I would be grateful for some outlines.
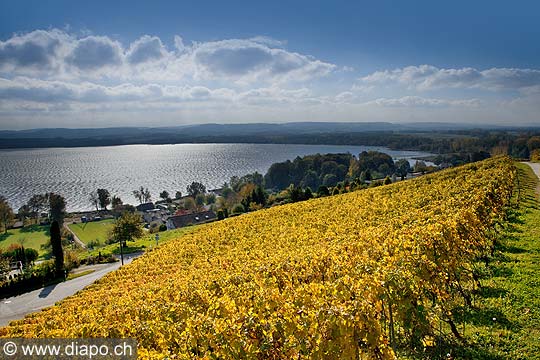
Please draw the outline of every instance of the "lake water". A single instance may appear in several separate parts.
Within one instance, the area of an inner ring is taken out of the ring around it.
[[[48,192],[58,193],[66,197],[68,211],[79,211],[93,209],[88,199],[90,192],[98,188],[107,188],[111,194],[120,196],[125,203],[137,204],[131,192],[141,186],[148,187],[154,200],[158,199],[159,192],[167,190],[173,197],[176,191],[186,192],[186,186],[193,181],[200,181],[210,189],[219,187],[234,175],[240,176],[257,171],[264,174],[272,164],[308,154],[343,153],[348,152],[357,156],[363,150],[376,150],[386,152],[395,159],[406,158],[414,164],[413,159],[430,154],[420,152],[404,151],[394,151],[380,147],[350,146],[263,144],[177,144],[173,145],[134,145],[101,147],[0,150],[0,195],[6,197],[15,211],[33,195]]]

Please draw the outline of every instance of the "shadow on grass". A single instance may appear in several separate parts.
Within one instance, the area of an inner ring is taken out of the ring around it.
[[[1,232],[0,235],[0,241],[3,241],[10,237],[9,236],[13,235],[12,233],[8,231],[7,233]]]
[[[457,322],[462,323],[464,322],[478,326],[492,327],[494,329],[498,329],[502,328],[514,331],[520,328],[519,326],[509,321],[507,317],[498,309],[490,307],[480,308],[471,307],[473,308],[457,307],[459,308],[454,309],[454,318]]]
[[[492,267],[491,268],[492,276],[495,277],[509,277],[513,275],[513,270],[510,268],[505,266],[497,265]]]
[[[444,339],[438,339],[437,346],[429,349],[422,353],[413,354],[414,358],[431,359],[467,359],[490,360],[502,360],[507,358],[500,355],[493,353],[493,351],[486,347],[482,347],[474,344],[466,343],[464,344],[453,341],[449,341]]]
[[[144,252],[146,250],[146,246],[145,245],[137,246],[128,246],[130,245],[123,247],[123,251],[124,255],[134,253]],[[118,247],[112,250],[112,254],[116,255],[120,255],[120,248]]]
[[[498,250],[504,253],[519,254],[525,253],[528,252],[526,249],[519,247],[511,245],[503,244],[498,245],[497,250]],[[506,237],[506,240],[514,241],[518,241],[520,239],[517,237],[512,235]]]
[[[515,224],[524,224],[524,220],[522,218],[522,213],[523,212],[511,209],[506,212],[507,229],[511,229],[512,230],[517,229],[512,225]]]
[[[28,225],[30,226],[26,226],[19,229],[20,233],[26,233],[41,232],[45,232],[45,233],[48,237],[50,234],[50,228],[49,226],[33,225]]]
[[[479,296],[483,298],[498,298],[502,297],[508,293],[508,290],[501,288],[497,288],[488,286],[484,286],[480,288],[474,292]]]

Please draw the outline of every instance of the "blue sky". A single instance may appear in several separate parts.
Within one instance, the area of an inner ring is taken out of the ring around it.
[[[156,1],[152,2],[116,1],[14,1],[0,3],[0,129],[42,127],[89,127],[139,125],[155,126],[205,122],[370,121],[410,122],[414,121],[469,122],[526,125],[540,125],[540,4],[536,1],[285,1],[258,2],[250,1]]]

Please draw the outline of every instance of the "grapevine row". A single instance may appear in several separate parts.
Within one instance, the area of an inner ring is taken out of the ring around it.
[[[139,357],[144,358],[161,358],[168,356],[179,358],[259,359],[358,358],[390,359],[395,357],[393,346],[398,342],[408,342],[413,346],[426,343],[440,328],[441,321],[459,338],[451,310],[466,301],[474,282],[474,264],[491,249],[492,243],[488,234],[494,223],[500,220],[511,195],[514,173],[512,161],[501,157],[386,186],[267,209],[219,222],[166,244],[124,267],[57,305],[0,329],[0,337],[135,337],[139,344]]]

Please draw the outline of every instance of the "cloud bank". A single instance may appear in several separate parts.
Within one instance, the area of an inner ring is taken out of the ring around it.
[[[521,123],[540,123],[540,70],[513,68],[441,68],[431,65],[418,65],[376,71],[360,76],[355,64],[337,64],[289,49],[284,42],[266,37],[190,42],[177,35],[167,39],[147,34],[127,44],[109,36],[87,34],[81,36],[58,29],[49,29],[16,34],[0,42],[0,129],[52,126],[80,127],[134,125],[158,126],[201,122],[368,121],[486,121],[501,123],[515,120]]]
[[[326,76],[336,69],[336,65],[278,47],[279,43],[270,41],[264,38],[242,39],[234,39],[191,44],[187,47],[180,37],[175,37],[175,49],[169,50],[157,36],[144,35],[127,46],[106,36],[90,36],[79,38],[59,30],[37,30],[26,34],[19,34],[0,42],[0,71],[23,75],[36,72],[42,77],[76,78],[81,76],[91,79],[109,78],[126,80],[155,78],[180,81],[224,79],[228,81],[249,82],[259,81],[271,83],[294,80],[301,81]]]
[[[492,91],[503,90],[527,91],[540,87],[540,70],[530,69],[506,68],[493,68],[485,70],[480,70],[473,68],[443,69],[428,65],[421,65],[419,66],[412,66],[391,70],[377,71],[360,79],[362,83],[370,85],[379,85],[400,84],[420,90],[426,90],[444,88],[471,88],[484,89]]]

